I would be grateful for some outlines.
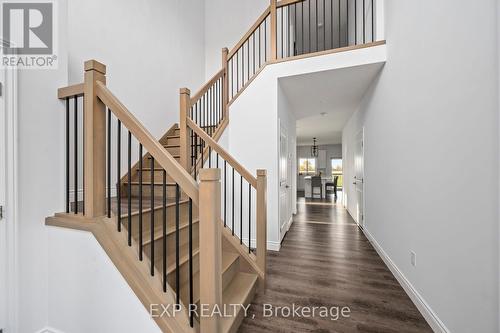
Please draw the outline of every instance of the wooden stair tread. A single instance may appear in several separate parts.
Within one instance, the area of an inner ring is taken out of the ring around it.
[[[239,257],[239,254],[233,252],[223,251],[222,256],[221,274],[223,275]],[[193,300],[195,304],[199,302],[200,292],[200,274],[199,270],[193,274]],[[189,299],[189,282],[185,282],[181,287],[181,298],[186,300]]]
[[[141,183],[137,181],[133,181],[129,183],[133,186],[139,186],[140,184]],[[151,182],[143,181],[142,184],[142,186],[150,186],[151,184]],[[166,186],[174,186],[177,184],[173,182],[168,182],[167,181]],[[163,183],[161,182],[156,182],[155,181],[154,186],[163,186]],[[122,183],[128,185],[128,181],[126,181]]]
[[[155,225],[154,232],[155,235],[154,238],[155,241],[159,240],[163,238],[163,226],[161,223],[157,223],[157,225]],[[151,235],[149,230],[145,230],[143,233],[143,246],[149,245],[151,242],[150,235]],[[176,229],[174,225],[171,227],[167,228],[166,234],[168,238],[168,236],[175,233]],[[179,231],[183,229],[188,228],[189,224],[187,221],[185,222],[180,223],[179,227]],[[199,223],[199,219],[195,218],[197,219],[193,219],[193,225],[197,223]],[[149,225],[150,221],[143,221],[144,225],[146,223],[149,228]],[[133,234],[133,237],[138,237],[138,234]]]
[[[121,220],[124,225],[128,224],[127,223],[128,213],[126,212],[121,214]],[[175,208],[176,203],[171,199],[167,201],[166,209],[173,207]],[[161,211],[163,209],[163,205],[161,204],[159,205],[155,205],[153,208],[155,212],[159,210]],[[144,214],[151,212],[152,209],[149,206],[146,208],[143,207],[142,212]],[[134,216],[139,215],[139,209],[135,209],[131,212],[131,216]],[[178,205],[184,205],[189,203],[189,200],[180,200]],[[150,198],[143,198],[143,204],[145,203],[149,204]],[[123,208],[123,202],[127,203],[127,198],[124,198],[120,201],[122,201],[122,211],[124,211]],[[137,198],[131,197],[134,199],[133,200],[137,201]]]
[[[222,303],[227,305],[238,304],[246,305],[251,302],[250,296],[253,296],[258,278],[256,274],[242,272],[238,272],[234,277],[223,293]],[[235,321],[240,321],[243,319],[243,315],[241,307],[239,307],[235,317],[225,317],[221,318],[222,333],[226,333],[232,331]]]
[[[183,266],[185,264],[189,261],[189,254],[188,252],[189,248],[189,244],[185,244],[180,247],[180,253],[184,253],[186,254],[180,256],[179,263],[179,267]],[[175,259],[173,260],[168,260],[169,256],[167,256],[167,275],[172,273],[176,271],[176,266]],[[163,258],[161,256],[160,258],[156,258],[155,263],[155,268],[156,266],[161,273],[162,271]],[[193,249],[193,258],[197,257],[199,254],[199,248],[197,247]],[[171,257],[175,258],[175,254]]]
[[[180,158],[180,154],[172,154],[171,153],[172,157],[176,158]],[[149,161],[151,159],[151,155],[148,155],[147,158]]]

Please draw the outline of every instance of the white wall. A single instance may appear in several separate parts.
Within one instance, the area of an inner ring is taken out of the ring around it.
[[[230,51],[235,45],[251,27],[257,19],[270,4],[270,0],[206,0],[205,5],[205,75],[207,80],[222,68],[222,48],[227,47]]]
[[[69,46],[69,83],[78,83],[83,81],[83,61],[93,58],[108,65],[108,85],[114,94],[125,104],[153,135],[160,137],[175,122],[179,120],[179,88],[187,87],[194,91],[201,87],[204,82],[204,0],[179,1],[173,0],[130,1],[110,0],[106,1],[94,0],[70,0],[68,7],[69,24],[68,28]]]
[[[161,333],[160,329],[150,316],[147,310],[142,304],[95,238],[91,233],[54,227],[48,227],[49,244],[48,253],[50,258],[48,283],[50,292],[49,299],[49,326],[66,333],[86,333],[90,332],[101,333],[122,332]]]
[[[384,45],[368,49],[364,49],[281,63],[268,66],[259,74],[248,88],[231,104],[229,114],[230,119],[227,131],[229,131],[229,152],[244,166],[253,173],[258,169],[266,169],[268,173],[267,195],[268,201],[267,209],[268,229],[268,249],[279,249],[281,240],[279,226],[279,167],[278,163],[279,149],[279,107],[285,100],[281,98],[282,103],[279,103],[278,83],[280,78],[295,75],[376,63],[384,63],[386,46]],[[288,122],[295,122],[295,120],[288,120]],[[284,106],[283,110],[289,109]]]
[[[455,332],[498,332],[499,259],[498,242],[499,167],[498,60],[497,1],[420,1],[416,2],[391,0],[385,2],[386,34],[388,42],[388,61],[375,84],[365,97],[360,109],[347,124],[343,134],[343,144],[349,151],[356,133],[365,126],[365,200],[366,232],[394,264],[393,269],[399,272],[401,281],[408,281],[407,289],[416,291],[413,295],[435,328]],[[417,253],[417,267],[410,265],[410,251]],[[349,207],[354,198],[353,188],[347,187]],[[469,22],[463,26],[456,22]]]
[[[18,146],[18,164],[17,168],[18,186],[17,234],[18,298],[16,311],[18,315],[16,326],[19,333],[32,333],[47,325],[48,311],[47,303],[48,293],[48,250],[47,229],[44,224],[44,218],[64,209],[64,109],[56,97],[57,88],[67,84],[67,53],[65,36],[66,22],[66,1],[58,1],[59,21],[59,50],[58,54],[59,68],[54,70],[19,70],[18,75]]]

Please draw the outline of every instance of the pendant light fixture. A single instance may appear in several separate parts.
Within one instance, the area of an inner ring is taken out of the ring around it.
[[[313,138],[313,145],[311,147],[311,156],[314,157],[318,157],[318,154],[319,150],[317,144],[317,139],[315,138]]]

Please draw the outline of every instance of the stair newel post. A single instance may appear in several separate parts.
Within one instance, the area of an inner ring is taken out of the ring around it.
[[[180,119],[179,123],[180,131],[180,164],[186,171],[191,172],[190,144],[189,128],[187,125],[187,119],[189,116],[189,112],[191,105],[190,90],[187,88],[180,88]]]
[[[223,82],[223,105],[224,119],[228,119],[229,114],[228,110],[229,96],[229,82],[228,77],[229,79],[228,66],[228,55],[229,51],[228,48],[223,48],[222,51],[222,68],[224,69]]]
[[[264,277],[266,274],[267,238],[267,170],[257,170],[256,205],[257,212],[256,219],[257,247],[257,264],[264,273]],[[259,281],[261,291],[265,289],[265,278]]]
[[[201,309],[205,306],[209,314],[216,307],[221,307],[222,303],[222,273],[221,269],[222,261],[222,248],[220,215],[221,209],[221,196],[220,169],[200,169],[199,202],[199,223],[200,235],[204,235],[199,240],[199,253],[200,277],[203,277],[200,282],[200,301]],[[200,312],[200,331],[204,333],[217,333],[221,332],[221,318],[218,316],[207,316]]]
[[[106,107],[97,96],[97,82],[99,81],[106,84],[106,66],[95,60],[89,60],[84,63],[84,117],[83,121],[84,125],[84,191],[85,217],[92,218],[103,216],[106,214],[106,191],[105,187],[106,181]]]
[[[270,48],[271,52],[270,56],[270,60],[272,61],[277,59],[277,1],[275,0],[270,0],[270,44],[271,42]]]

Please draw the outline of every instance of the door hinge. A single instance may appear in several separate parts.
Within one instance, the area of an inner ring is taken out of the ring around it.
[[[3,206],[0,206],[0,220],[4,219],[3,218]],[[2,329],[0,329],[0,333],[2,333]]]

